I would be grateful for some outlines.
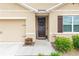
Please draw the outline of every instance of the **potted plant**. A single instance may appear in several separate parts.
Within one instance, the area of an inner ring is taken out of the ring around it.
[[[26,38],[25,41],[25,45],[32,45],[33,41],[33,38]]]

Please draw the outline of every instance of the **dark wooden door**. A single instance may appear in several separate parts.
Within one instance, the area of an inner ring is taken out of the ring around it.
[[[41,16],[39,16],[38,19],[38,37],[46,37],[46,27],[45,23],[46,23],[45,17]]]

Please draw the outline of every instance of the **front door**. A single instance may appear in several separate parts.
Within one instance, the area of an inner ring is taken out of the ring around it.
[[[37,38],[40,39],[46,39],[46,17],[44,16],[38,16],[37,19]]]

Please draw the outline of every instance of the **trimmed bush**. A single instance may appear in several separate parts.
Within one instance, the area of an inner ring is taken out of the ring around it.
[[[74,46],[75,48],[79,48],[79,35],[73,35],[72,37]]]
[[[62,53],[55,51],[57,52],[53,52],[49,55],[52,56],[61,56],[62,54]]]
[[[73,48],[73,42],[69,39],[71,38],[61,37],[56,37],[54,44],[55,44],[55,47],[58,51],[63,52],[71,51]]]

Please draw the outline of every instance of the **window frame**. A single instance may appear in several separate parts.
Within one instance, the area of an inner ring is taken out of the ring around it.
[[[64,21],[64,16],[71,16],[72,25],[71,23],[72,28],[71,32],[65,32],[63,28],[63,33],[79,33],[79,32],[74,32],[74,21],[73,23],[74,19],[74,16],[79,16],[79,15],[64,15],[63,18]],[[64,25],[64,24],[63,23],[63,25]]]

